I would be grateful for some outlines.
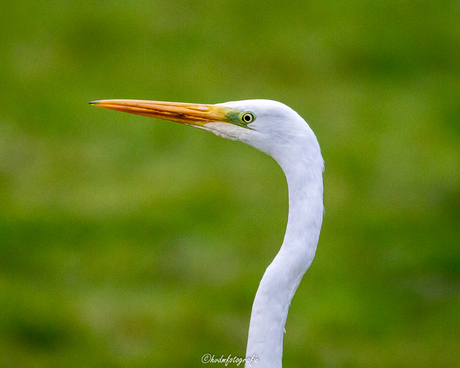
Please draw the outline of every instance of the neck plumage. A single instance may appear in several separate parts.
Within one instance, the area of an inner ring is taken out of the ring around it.
[[[290,303],[304,274],[312,262],[315,254],[322,222],[323,208],[322,159],[320,155],[312,162],[311,157],[305,157],[293,165],[283,165],[278,161],[286,175],[289,193],[289,214],[285,237],[280,250],[265,272],[259,285],[253,305],[251,316],[246,357],[248,358],[258,356],[257,368],[277,368],[282,366],[283,335],[287,316]],[[304,170],[298,170],[303,166]],[[250,366],[247,361],[246,367]]]

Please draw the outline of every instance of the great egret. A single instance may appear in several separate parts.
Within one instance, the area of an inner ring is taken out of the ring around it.
[[[319,145],[315,135],[309,126],[294,110],[279,102],[267,100],[245,100],[212,105],[136,100],[102,100],[90,102],[90,104],[105,108],[173,121],[197,127],[214,133],[225,138],[244,142],[269,155],[280,165],[287,179],[289,196],[289,211],[286,231],[283,243],[278,253],[266,270],[259,285],[252,308],[247,346],[246,357],[258,357],[256,367],[282,367],[283,333],[290,303],[304,274],[313,261],[321,229],[323,213],[323,191],[322,174],[324,167]]]

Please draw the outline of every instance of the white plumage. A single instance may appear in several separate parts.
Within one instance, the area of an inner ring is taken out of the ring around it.
[[[322,174],[324,166],[318,142],[311,128],[294,110],[279,102],[267,100],[250,100],[230,102],[214,105],[191,104],[135,100],[104,100],[91,102],[97,106],[179,122],[205,129],[225,138],[244,142],[273,157],[286,175],[289,193],[289,210],[288,221],[284,240],[279,252],[266,270],[259,285],[252,309],[246,356],[257,356],[258,362],[254,365],[259,368],[282,366],[283,333],[290,303],[303,276],[313,260],[318,242],[323,216],[323,191]]]

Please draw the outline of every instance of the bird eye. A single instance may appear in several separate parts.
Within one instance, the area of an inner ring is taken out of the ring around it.
[[[248,124],[253,122],[256,118],[255,115],[251,112],[245,112],[241,114],[241,119],[244,124]]]

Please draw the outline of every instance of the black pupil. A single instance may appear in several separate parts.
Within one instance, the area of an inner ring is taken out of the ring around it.
[[[243,119],[245,122],[249,122],[253,119],[251,119],[251,115],[247,114],[246,113],[243,117]]]

